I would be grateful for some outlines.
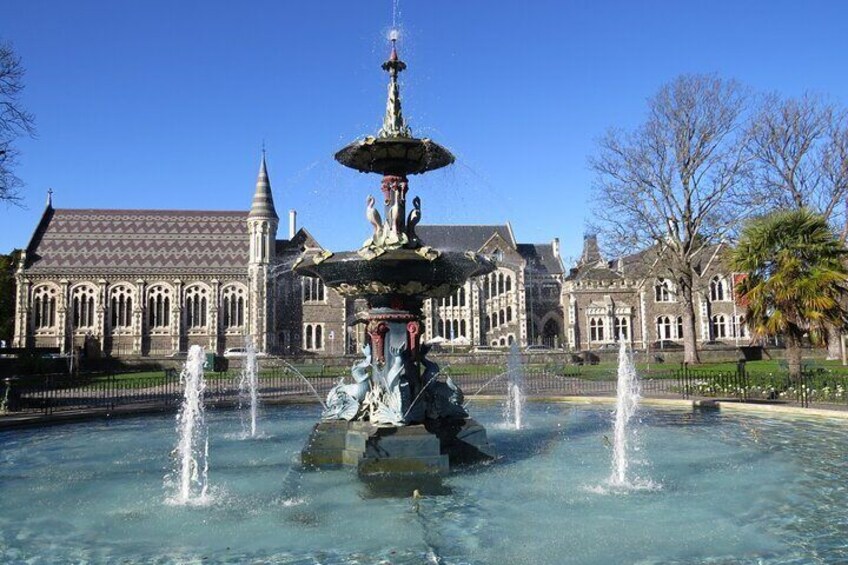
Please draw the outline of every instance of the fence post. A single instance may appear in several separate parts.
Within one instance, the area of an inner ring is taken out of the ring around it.
[[[746,362],[744,359],[740,359],[737,363],[737,377],[738,385],[742,392],[742,400],[747,401],[748,399],[748,385],[746,367]]]

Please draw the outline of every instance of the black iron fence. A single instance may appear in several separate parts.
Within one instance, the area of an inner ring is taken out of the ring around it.
[[[753,372],[748,370],[744,363],[740,363],[734,371],[715,371],[691,369],[684,365],[677,371],[682,398],[705,397],[732,399],[742,401],[768,401],[790,403],[806,407],[811,405],[832,406],[848,406],[848,375],[823,369],[804,369],[798,377],[791,377],[786,371],[770,372]]]
[[[155,374],[101,374],[74,376],[53,375],[4,380],[0,385],[0,414],[39,414],[50,415],[61,412],[100,410],[110,411],[125,407],[167,409],[179,406],[185,392],[178,371],[171,369]],[[273,368],[259,371],[258,386],[262,398],[268,399],[306,395],[317,400],[325,396],[339,378],[323,376],[304,377],[287,368]],[[206,373],[206,400],[211,404],[238,401],[240,373],[236,372]]]
[[[167,370],[158,373],[92,374],[78,376],[56,375],[38,376],[0,381],[0,414],[37,414],[50,415],[61,412],[152,408],[175,409],[182,401],[183,391],[177,370]],[[704,398],[780,402],[803,406],[848,406],[848,375],[821,370],[803,372],[799,378],[791,379],[786,372],[774,373],[749,372],[741,362],[735,370],[723,371],[692,369],[684,365],[676,369],[650,373],[641,379],[642,396],[691,399]],[[606,396],[616,394],[615,374],[581,374],[580,367],[564,366],[560,367],[527,367],[522,369],[522,389],[527,396]],[[277,366],[261,369],[258,378],[259,395],[264,401],[299,396],[317,401],[324,398],[342,374],[334,371],[299,369],[295,367]],[[467,399],[477,395],[502,396],[508,392],[508,373],[505,367],[446,368],[441,378],[450,378],[461,387]],[[206,397],[209,404],[237,402],[239,396],[239,372],[206,373]]]

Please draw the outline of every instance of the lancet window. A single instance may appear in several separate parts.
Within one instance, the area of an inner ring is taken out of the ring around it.
[[[152,286],[148,291],[147,306],[147,314],[148,324],[151,330],[162,330],[167,329],[170,323],[170,312],[172,296],[170,288],[163,285]]]
[[[242,286],[232,285],[224,288],[222,292],[222,319],[224,330],[232,330],[244,327],[246,303],[246,291]]]
[[[303,287],[303,303],[312,302],[323,302],[325,299],[325,289],[323,281],[319,278],[315,277],[303,277],[302,281]]]
[[[656,320],[656,326],[657,336],[658,340],[669,340],[673,339],[672,332],[672,323],[670,317],[666,316],[659,316]]]
[[[185,302],[186,324],[189,329],[197,329],[206,328],[207,324],[207,315],[209,295],[208,289],[200,285],[189,287],[185,293]]]
[[[595,342],[599,342],[604,340],[604,322],[603,318],[594,317],[589,319],[590,341]]]
[[[675,302],[674,298],[673,285],[669,279],[661,278],[657,280],[655,287],[655,302]]]
[[[320,350],[324,349],[323,336],[323,324],[305,324],[303,333],[304,343],[304,349],[309,351]]]
[[[629,319],[624,316],[620,316],[615,318],[615,327],[614,331],[615,333],[614,337],[615,341],[629,341]]]
[[[96,291],[92,286],[82,285],[74,288],[72,292],[72,297],[73,327],[76,329],[88,329],[94,327],[95,315],[95,301]]]
[[[58,294],[58,290],[52,286],[41,286],[35,288],[33,292],[33,320],[35,329],[40,330],[52,328],[56,325],[56,307]]]
[[[721,339],[727,337],[727,326],[726,319],[724,315],[720,314],[712,317],[711,322],[712,327],[711,328],[712,337],[715,339]]]
[[[133,299],[133,293],[131,289],[125,285],[117,285],[110,290],[109,312],[110,316],[110,325],[112,329],[129,329],[132,325]]]
[[[710,281],[710,300],[714,302],[717,301],[723,301],[729,298],[727,288],[726,281],[719,276],[714,276]]]

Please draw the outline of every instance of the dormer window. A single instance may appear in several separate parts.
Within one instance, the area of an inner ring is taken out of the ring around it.
[[[497,248],[492,252],[491,259],[496,262],[502,262],[503,260],[503,252],[501,249]]]
[[[669,279],[659,278],[655,285],[655,302],[673,302],[675,301],[673,285]]]

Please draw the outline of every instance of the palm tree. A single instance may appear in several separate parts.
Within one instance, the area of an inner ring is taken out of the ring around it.
[[[823,217],[804,208],[776,212],[751,221],[744,227],[740,239],[731,256],[731,268],[748,275],[738,287],[741,299],[746,303],[746,320],[756,337],[783,336],[786,346],[786,358],[791,378],[797,380],[801,373],[801,346],[803,334],[816,329],[824,336],[827,323],[843,328],[848,318],[842,298],[848,281],[848,273],[843,261],[847,251],[831,231]]]

